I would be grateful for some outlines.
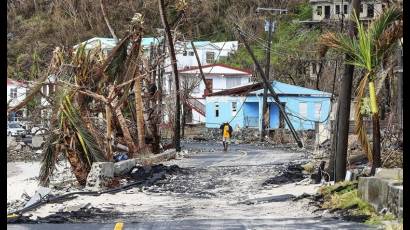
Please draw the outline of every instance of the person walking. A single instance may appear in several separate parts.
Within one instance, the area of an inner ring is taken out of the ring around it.
[[[223,143],[224,151],[227,151],[230,138],[232,134],[233,129],[232,128],[227,121],[220,126],[220,128],[222,132],[222,139]]]

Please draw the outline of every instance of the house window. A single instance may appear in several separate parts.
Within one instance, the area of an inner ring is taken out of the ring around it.
[[[187,56],[187,51],[185,49],[183,52],[183,56]]]
[[[219,117],[219,104],[217,103],[215,103],[215,117]]]
[[[11,88],[10,91],[10,98],[17,98],[17,88]]]
[[[319,121],[321,112],[321,103],[316,103],[314,109],[315,113],[314,117],[315,115],[315,119]]]
[[[237,109],[237,102],[232,102],[231,106],[232,104],[232,114],[235,115],[236,115]]]
[[[363,13],[363,4],[360,4],[360,13]]]
[[[301,118],[305,118],[303,119],[307,118],[307,103],[299,103],[299,116],[300,114]]]
[[[374,5],[372,4],[368,4],[367,9],[367,17],[372,18],[374,17]]]
[[[344,14],[348,14],[348,5],[347,5],[342,6],[344,7]]]
[[[317,6],[316,10],[316,14],[319,16],[323,15],[322,14],[322,6]]]
[[[189,54],[189,56],[194,56],[194,52],[190,51]]]
[[[227,89],[232,88],[236,86],[242,85],[241,84],[241,78],[227,78],[226,81],[226,87]]]
[[[325,6],[325,18],[328,19],[330,18],[330,6]]]
[[[336,5],[335,8],[335,14],[340,14],[340,5]]]
[[[215,54],[214,52],[206,52],[206,62],[208,63],[212,63],[214,62]]]

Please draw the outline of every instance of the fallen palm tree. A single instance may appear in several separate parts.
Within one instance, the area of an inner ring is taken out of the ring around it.
[[[81,185],[85,185],[87,176],[94,162],[113,160],[113,148],[118,144],[125,146],[130,158],[135,157],[140,153],[146,151],[145,134],[144,105],[157,106],[157,101],[150,96],[145,96],[147,84],[143,82],[150,82],[147,67],[143,63],[140,50],[143,33],[142,18],[141,14],[136,14],[131,23],[130,29],[106,59],[100,47],[90,50],[86,50],[86,44],[81,45],[75,52],[65,52],[60,49],[54,51],[52,60],[46,76],[39,80],[28,94],[31,97],[39,92],[47,79],[52,76],[56,88],[51,105],[50,129],[49,138],[43,150],[43,158],[40,173],[40,183],[44,186],[48,184],[60,153],[67,159],[77,180]],[[157,126],[150,124],[150,134],[158,134]],[[154,142],[151,146],[154,151],[159,151],[159,142]],[[10,110],[23,107],[30,99],[29,98]],[[150,116],[158,117],[156,113]],[[133,102],[128,100],[133,97]],[[128,106],[132,103],[136,106]]]

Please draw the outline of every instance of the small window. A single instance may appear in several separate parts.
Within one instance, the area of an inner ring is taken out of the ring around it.
[[[340,14],[340,5],[336,5],[335,8],[335,14]]]
[[[317,6],[316,10],[316,14],[319,16],[323,15],[322,14],[322,6]]]
[[[11,88],[10,91],[10,98],[17,98],[17,88]]]
[[[330,18],[330,12],[331,14],[330,10],[330,6],[325,6],[325,18],[328,19]]]
[[[232,111],[233,115],[236,115],[237,109],[237,102],[232,102]]]
[[[183,56],[187,56],[187,51],[185,49],[183,52]]]
[[[227,78],[226,81],[226,88],[228,89],[241,85],[241,78],[236,78],[232,77],[234,78]]]
[[[305,119],[307,118],[307,103],[299,103],[299,113],[302,118]]]
[[[217,103],[215,103],[215,117],[219,117],[219,104]]]
[[[194,52],[190,51],[189,54],[189,56],[194,56]]]
[[[348,5],[344,5],[344,14],[348,14]]]
[[[212,63],[214,62],[215,54],[214,52],[206,52],[206,62],[208,63]]]
[[[363,4],[360,4],[360,13],[363,13]]]
[[[372,4],[368,4],[367,9],[367,17],[372,18],[374,17],[374,5]]]

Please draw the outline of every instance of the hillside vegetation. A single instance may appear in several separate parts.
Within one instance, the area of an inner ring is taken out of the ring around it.
[[[186,1],[188,6],[183,17],[178,17],[176,8],[181,0],[167,1],[168,16],[171,22],[175,22],[173,27],[177,32],[177,38],[183,40],[206,40],[215,41],[238,40],[233,29],[234,22],[239,24],[243,30],[252,36],[248,38],[258,59],[264,62],[267,32],[264,31],[264,20],[268,17],[268,13],[256,13],[257,6],[267,7],[285,8],[289,9],[288,15],[275,16],[276,28],[273,36],[271,62],[277,78],[287,82],[304,85],[309,84],[305,74],[310,59],[315,57],[315,42],[319,33],[316,29],[309,29],[297,21],[311,18],[311,8],[307,0],[281,1],[243,0],[236,1],[228,0],[220,0],[204,1],[196,0]],[[10,0],[7,4],[7,36],[8,40],[7,47],[8,77],[16,79],[36,79],[50,60],[52,50],[57,46],[68,48],[80,42],[96,36],[103,37],[112,37],[103,18],[99,0],[24,0],[16,1]],[[159,18],[157,1],[127,0],[103,0],[107,15],[116,35],[120,38],[126,33],[130,18],[137,12],[141,13],[144,17],[145,36],[159,36],[157,28],[163,28]],[[238,53],[221,62],[244,68],[253,68],[252,60],[241,44]],[[288,65],[296,66],[290,71]]]

